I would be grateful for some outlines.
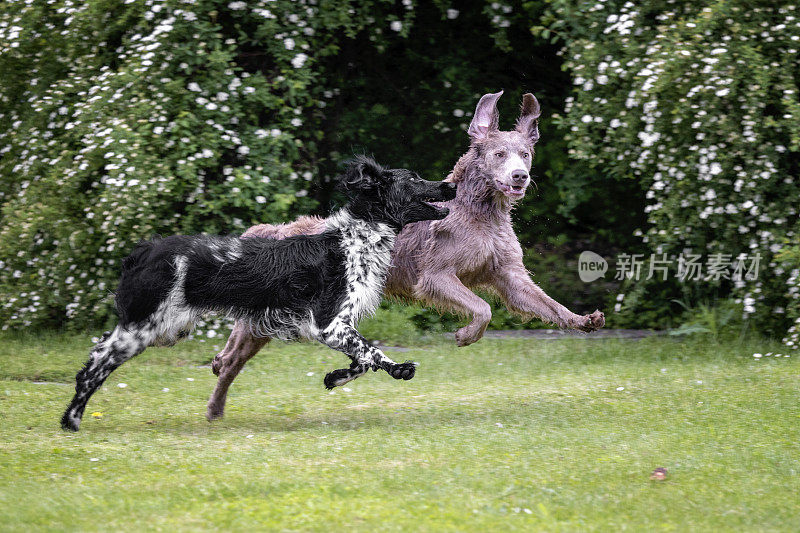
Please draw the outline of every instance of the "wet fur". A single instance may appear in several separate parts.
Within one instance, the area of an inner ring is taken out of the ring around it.
[[[407,224],[430,218],[444,218],[449,210],[426,203],[455,197],[455,184],[427,182],[405,169],[387,170],[365,157],[352,163],[341,184],[352,198],[346,207],[324,221],[319,231],[309,235],[292,235],[283,239],[198,236],[173,236],[141,243],[124,261],[116,297],[119,325],[104,335],[91,352],[89,360],[76,377],[76,393],[61,419],[63,429],[78,430],[86,403],[113,370],[151,345],[171,345],[187,335],[201,316],[211,311],[231,317],[253,337],[274,337],[291,340],[301,337],[316,340],[351,357],[351,367],[332,371],[324,378],[325,387],[332,388],[351,381],[369,370],[383,369],[396,379],[411,379],[416,371],[414,363],[395,363],[363,338],[354,328],[362,317],[378,308],[397,233]]]
[[[476,295],[472,289],[481,288],[495,293],[512,312],[527,319],[536,318],[561,327],[589,332],[604,327],[604,315],[599,311],[583,316],[575,314],[551,298],[533,282],[523,263],[522,249],[512,227],[511,211],[520,194],[507,195],[511,186],[527,188],[534,147],[539,138],[538,120],[541,110],[534,96],[526,93],[514,131],[500,131],[496,104],[503,92],[484,95],[478,104],[468,131],[471,139],[470,148],[458,161],[446,181],[459,184],[456,198],[444,204],[451,210],[444,220],[419,222],[405,227],[397,238],[384,295],[407,300],[415,300],[471,318],[470,323],[455,332],[458,346],[473,344],[481,338],[491,318],[491,309],[488,303]],[[223,350],[214,359],[212,369],[220,377],[208,403],[207,418],[213,419],[222,417],[228,388],[240,370],[270,339],[250,336],[243,325],[237,323]],[[266,236],[276,238],[323,231],[325,221],[316,217],[301,217],[294,222],[281,225],[260,225],[250,228],[242,237]]]

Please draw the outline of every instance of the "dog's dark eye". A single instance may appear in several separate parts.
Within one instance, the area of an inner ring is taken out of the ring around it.
[[[529,153],[525,152],[522,153],[522,158],[525,159],[527,159],[530,155]]]
[[[501,151],[495,153],[495,156],[499,158],[505,157],[505,152]]]

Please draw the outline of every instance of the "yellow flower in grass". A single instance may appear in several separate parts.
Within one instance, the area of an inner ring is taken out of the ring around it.
[[[100,419],[103,417],[103,413],[101,412],[93,412],[91,415],[92,417],[96,419]]]

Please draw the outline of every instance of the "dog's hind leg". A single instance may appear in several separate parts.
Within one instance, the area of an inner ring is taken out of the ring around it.
[[[412,362],[397,363],[389,358],[378,349],[370,344],[355,328],[342,322],[337,321],[332,324],[319,335],[319,340],[331,348],[342,352],[349,356],[353,361],[349,369],[337,369],[327,374],[324,379],[325,386],[329,389],[342,385],[357,378],[365,373],[370,369],[374,370],[383,369],[395,379],[411,380],[415,374],[416,364]]]
[[[117,326],[113,331],[105,334],[90,352],[90,356],[84,367],[76,376],[76,392],[71,402],[62,416],[61,425],[64,430],[78,431],[84,410],[89,399],[104,382],[113,371],[126,361],[144,351],[150,341],[148,332],[135,328],[127,329]]]
[[[219,376],[216,386],[208,402],[206,417],[210,421],[220,418],[224,415],[224,411],[228,389],[231,384],[248,360],[255,356],[258,351],[270,341],[270,337],[254,337],[249,330],[248,326],[238,321],[234,327],[224,349],[216,355],[212,364],[212,371]]]

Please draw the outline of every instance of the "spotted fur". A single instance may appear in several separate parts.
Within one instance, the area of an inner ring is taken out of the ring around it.
[[[426,181],[405,169],[387,170],[368,158],[359,158],[350,165],[340,184],[350,198],[347,206],[326,220],[325,230],[317,234],[280,239],[207,236],[174,236],[142,243],[124,261],[116,298],[120,322],[95,345],[84,368],[76,376],[76,394],[61,419],[62,428],[77,431],[88,400],[113,370],[151,345],[170,346],[187,335],[201,316],[210,312],[227,315],[246,325],[253,336],[292,339],[303,337],[316,340],[351,357],[351,367],[330,372],[323,381],[329,389],[357,378],[369,370],[383,369],[396,379],[411,379],[416,371],[414,363],[396,363],[364,339],[355,329],[359,320],[377,309],[390,263],[395,237],[404,225],[423,220],[442,220],[449,210],[429,203],[454,199],[457,187],[450,183]]]

